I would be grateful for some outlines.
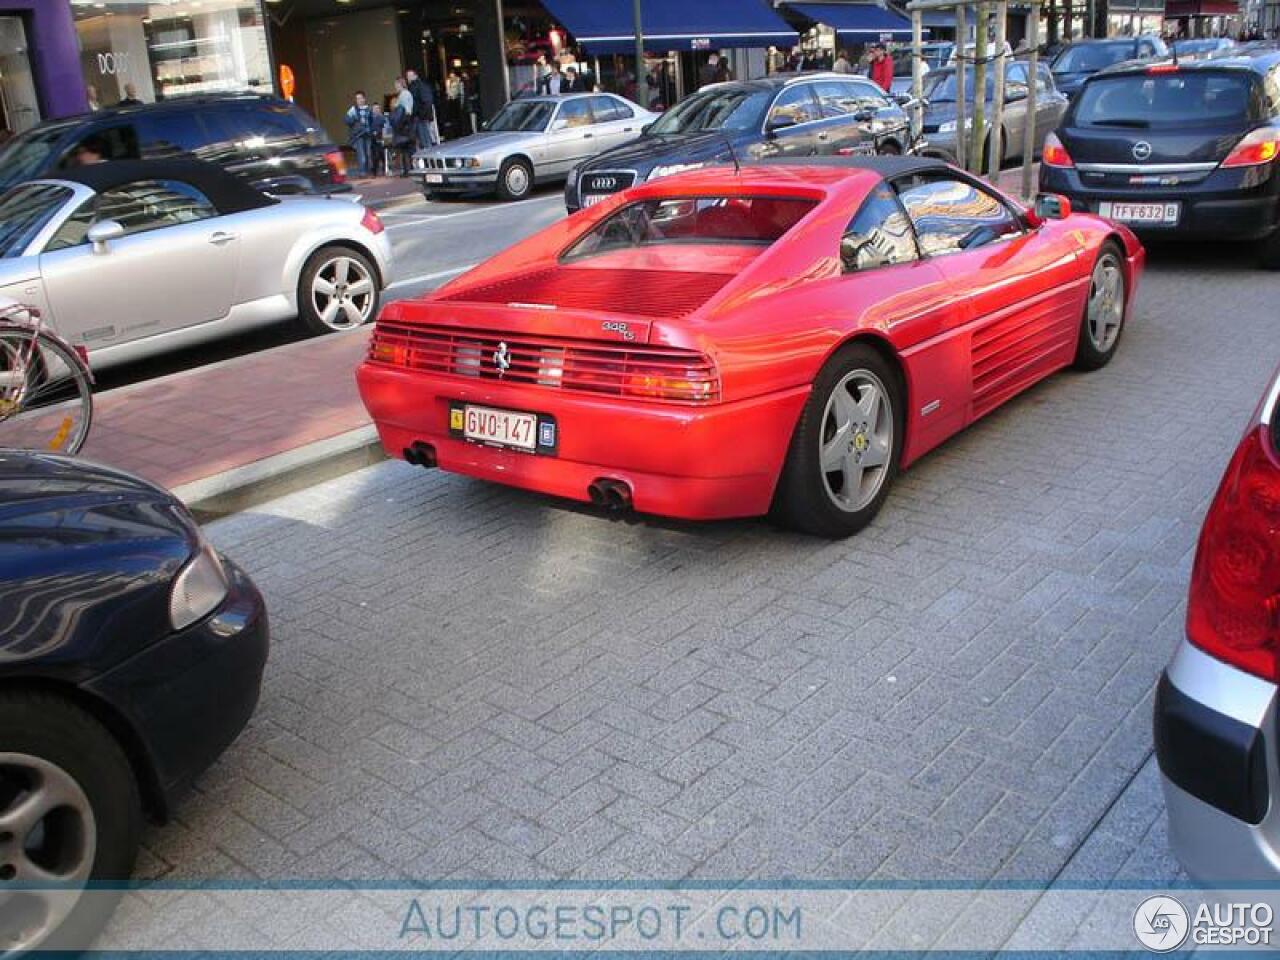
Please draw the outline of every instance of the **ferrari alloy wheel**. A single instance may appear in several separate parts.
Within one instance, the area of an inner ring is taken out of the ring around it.
[[[1114,243],[1109,242],[1103,248],[1094,266],[1089,283],[1088,295],[1077,348],[1076,366],[1087,370],[1099,368],[1109,362],[1121,335],[1127,301],[1125,278],[1119,252]]]
[[[98,721],[71,703],[45,694],[8,693],[0,697],[0,957],[37,949],[85,949],[109,915],[119,893],[95,889],[98,884],[128,880],[136,856],[142,811],[133,771],[118,743]],[[96,892],[86,897],[85,887],[93,884]]]
[[[864,527],[877,513],[896,474],[901,447],[903,416],[899,371],[868,343],[853,343],[839,351],[821,370],[795,430],[775,499],[775,513],[790,526],[812,534],[836,538],[848,536]]]
[[[307,328],[313,333],[325,333],[352,329],[368,322],[375,314],[378,302],[378,293],[375,270],[364,255],[348,247],[329,246],[315,252],[303,270],[299,293],[299,316]]]
[[[508,159],[503,164],[499,172],[498,185],[498,192],[501,199],[510,201],[524,199],[529,193],[533,184],[533,174],[527,162],[520,159]]]

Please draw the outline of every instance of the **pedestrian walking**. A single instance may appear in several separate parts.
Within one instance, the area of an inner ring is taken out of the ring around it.
[[[375,133],[373,112],[362,89],[355,92],[353,103],[346,113],[344,119],[349,132],[349,141],[356,155],[359,176],[366,177],[375,169],[372,165],[372,146]]]
[[[413,99],[414,134],[418,149],[427,149],[438,142],[434,92],[429,84],[419,76],[415,69],[409,68],[406,72],[407,88]]]
[[[414,101],[403,76],[395,78],[396,97],[390,118],[390,125],[392,136],[392,154],[400,160],[400,176],[404,177],[408,176],[411,154],[414,148]],[[388,165],[389,174],[391,164],[389,158]]]
[[[848,74],[853,73],[853,68],[846,49],[839,49],[838,55],[833,64],[832,69],[835,73]]]
[[[376,103],[370,106],[370,161],[373,176],[381,176],[390,174],[387,165],[387,149],[390,138],[388,119],[381,106]]]

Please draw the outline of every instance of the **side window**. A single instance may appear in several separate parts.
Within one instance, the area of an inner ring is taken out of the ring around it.
[[[1053,80],[1050,69],[1042,63],[1037,63],[1037,86],[1038,92],[1048,93],[1052,93],[1056,92],[1056,86]]]
[[[813,86],[821,108],[823,117],[831,117],[857,114],[861,112],[876,111],[888,105],[888,101],[879,90],[871,85],[845,81],[828,80],[816,82]]]
[[[587,99],[580,98],[564,101],[560,106],[560,111],[553,125],[553,130],[570,129],[588,126],[592,123],[591,113],[589,109]]]
[[[207,145],[208,137],[195,114],[187,111],[170,110],[139,115],[136,120],[142,156],[147,159],[168,158],[194,154]]]
[[[590,110],[596,123],[611,122],[620,118],[617,112],[613,98],[605,96],[597,96],[589,98]]]
[[[915,229],[922,253],[926,256],[942,255],[975,248],[1022,231],[1021,224],[999,198],[968,182],[949,178],[927,179],[917,178],[899,187],[899,196]]]
[[[1006,70],[1006,98],[1015,97],[1025,98],[1028,94],[1028,79],[1025,64],[1015,64]]]
[[[767,126],[771,128],[784,127],[816,120],[821,117],[820,108],[813,94],[813,84],[803,83],[784,89],[775,102],[769,114]]]
[[[231,128],[230,132],[233,137],[251,146],[256,142],[266,143],[285,148],[290,148],[310,144],[311,136],[306,125],[288,104],[259,103],[247,102],[242,104],[237,103],[217,112],[220,120]]]
[[[635,115],[634,110],[625,101],[615,98],[609,98],[613,103],[616,119],[632,119]]]
[[[869,270],[877,267],[918,260],[918,252],[911,225],[895,192],[888,184],[881,183],[867,198],[842,237],[840,245],[841,262],[846,273]]]
[[[102,161],[129,159],[139,159],[137,132],[131,124],[122,124],[93,131],[78,139],[64,155],[59,165],[63,169]]]
[[[130,183],[102,193],[97,200],[95,220],[116,220],[124,226],[126,236],[218,216],[217,211],[204,194],[187,183],[171,180],[149,180]]]
[[[95,197],[83,202],[57,230],[46,246],[44,252],[51,252],[79,245],[86,242],[86,233],[95,218]]]

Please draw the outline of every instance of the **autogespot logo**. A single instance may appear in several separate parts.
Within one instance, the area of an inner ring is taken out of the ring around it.
[[[1176,949],[1186,940],[1190,925],[1190,917],[1185,907],[1176,899],[1162,894],[1149,898],[1139,905],[1135,913],[1133,923],[1135,935],[1141,944],[1149,950],[1162,953]]]

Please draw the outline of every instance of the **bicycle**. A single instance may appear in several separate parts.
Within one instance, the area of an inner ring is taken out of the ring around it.
[[[74,455],[84,446],[92,421],[92,388],[94,380],[84,348],[71,345],[42,322],[39,310],[29,305],[8,302],[0,305],[0,448],[44,451]]]

